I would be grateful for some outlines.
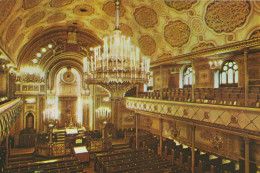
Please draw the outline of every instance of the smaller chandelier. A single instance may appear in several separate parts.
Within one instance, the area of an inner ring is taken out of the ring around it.
[[[141,57],[139,48],[131,44],[131,39],[123,35],[122,34],[119,28],[119,0],[116,0],[116,27],[112,35],[104,38],[103,41],[103,46],[98,46],[89,50],[93,52],[92,56],[84,58],[83,63],[86,83],[105,85],[114,85],[116,88],[119,85],[124,85],[142,83],[148,83],[150,75],[150,59],[146,57]]]
[[[111,117],[111,112],[110,108],[106,107],[98,107],[100,108],[96,109],[96,117],[98,121],[102,123],[105,122],[109,122]]]

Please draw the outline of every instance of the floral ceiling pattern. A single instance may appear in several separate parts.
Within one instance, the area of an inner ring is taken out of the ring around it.
[[[256,1],[208,1],[186,0],[182,1],[160,0],[140,0],[136,1],[130,0],[121,0],[120,13],[120,28],[123,34],[132,37],[132,41],[135,45],[139,46],[143,54],[150,57],[153,62],[165,53],[171,56],[175,56],[213,47],[215,47],[234,42],[259,37],[260,19],[260,4]],[[109,35],[113,32],[115,25],[115,5],[113,0],[30,0],[11,0],[5,1],[0,1],[0,49],[3,49],[15,63],[19,57],[19,52],[33,39],[54,27],[68,28],[72,25],[80,30],[85,30],[99,39]],[[43,36],[46,42],[50,41],[54,39],[47,36]],[[33,59],[35,55],[27,55]]]

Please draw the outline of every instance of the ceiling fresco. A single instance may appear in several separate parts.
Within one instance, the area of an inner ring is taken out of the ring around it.
[[[204,1],[194,0],[186,1],[158,0],[121,0],[120,17],[120,28],[125,35],[132,37],[132,42],[136,45],[140,47],[142,53],[146,56],[151,57],[152,61],[156,60],[160,58],[176,56],[207,48],[215,47],[234,42],[259,37],[260,22],[260,5],[259,1]],[[111,34],[115,26],[115,6],[113,0],[1,0],[0,5],[0,45],[2,49],[15,63],[19,63],[20,51],[26,49],[26,45],[34,46],[34,43],[28,44],[35,38],[40,36],[47,43],[54,39],[45,35],[46,31],[56,27],[66,29],[70,26],[74,26],[80,30],[84,30],[98,39],[100,39]],[[35,51],[30,54],[26,54],[27,58],[31,59],[35,58]],[[35,48],[39,49],[39,44]]]

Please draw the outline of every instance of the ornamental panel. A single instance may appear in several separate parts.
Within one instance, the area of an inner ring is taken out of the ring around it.
[[[248,1],[214,1],[208,5],[205,16],[205,21],[208,26],[208,27],[212,28],[215,32],[220,33],[224,32],[227,33],[234,31],[237,28],[242,26],[245,22],[249,14],[251,9],[250,2]]]

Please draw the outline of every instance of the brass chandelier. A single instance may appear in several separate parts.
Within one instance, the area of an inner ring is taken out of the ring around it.
[[[100,45],[94,48],[89,49],[93,52],[92,56],[83,59],[84,73],[86,83],[91,84],[98,84],[106,88],[111,92],[112,96],[120,97],[124,95],[121,95],[136,84],[141,83],[148,83],[150,75],[150,59],[146,57],[141,57],[139,48],[131,44],[131,39],[121,34],[119,27],[119,10],[120,0],[115,0],[116,8],[116,26],[114,31],[112,35],[103,39],[103,46]]]

